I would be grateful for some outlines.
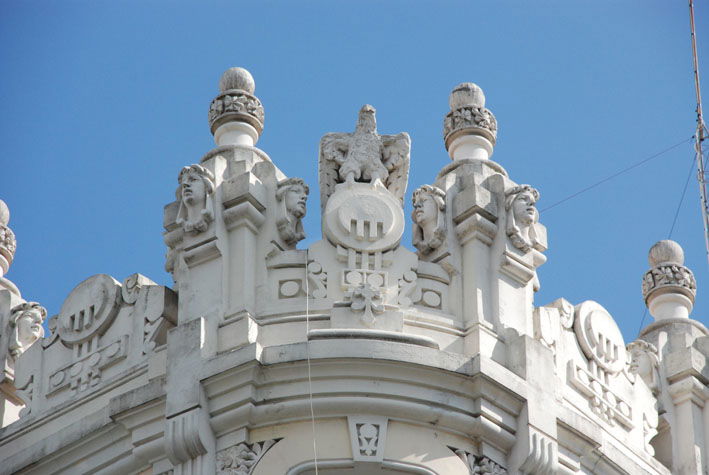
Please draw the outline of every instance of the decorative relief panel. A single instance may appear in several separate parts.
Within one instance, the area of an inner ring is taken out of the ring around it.
[[[217,455],[217,475],[248,475],[252,473],[258,463],[268,451],[278,442],[283,439],[273,439],[265,441],[258,442],[251,444],[241,443],[218,452]]]
[[[371,416],[348,416],[348,423],[352,447],[353,459],[356,461],[374,461],[382,462],[384,455],[388,419],[383,417]]]
[[[591,410],[612,426],[617,422],[621,424],[628,429],[633,428],[632,417],[632,409],[629,403],[619,395],[607,384],[602,380],[605,379],[577,365],[572,360],[568,362],[568,380],[575,388],[589,399],[589,403]]]
[[[507,475],[507,471],[504,467],[485,456],[477,456],[461,449],[457,449],[453,447],[449,447],[463,462],[469,470],[469,474],[474,475],[480,474],[499,475]]]
[[[322,265],[318,262],[312,259],[307,266],[307,276],[309,287],[310,296],[317,299],[327,297],[327,272],[324,271]]]
[[[97,349],[91,353],[75,362],[64,366],[50,375],[48,379],[48,396],[68,387],[75,394],[84,391],[91,387],[95,386],[101,382],[102,371],[126,357],[128,345],[128,334],[116,341]]]
[[[375,315],[379,315],[385,312],[384,301],[384,293],[382,289],[366,283],[357,286],[352,288],[345,293],[345,298],[351,302],[350,307],[353,312],[358,313],[362,313],[360,320],[366,325],[373,326],[375,321]]]
[[[415,269],[405,271],[398,283],[398,296],[397,303],[404,307],[408,307],[422,299],[421,294],[421,290],[417,288],[417,275]]]

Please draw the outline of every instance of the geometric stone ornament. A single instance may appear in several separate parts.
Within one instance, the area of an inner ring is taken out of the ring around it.
[[[112,322],[116,315],[121,297],[121,286],[116,280],[105,274],[99,274],[88,278],[74,288],[62,305],[58,319],[58,326],[57,331],[63,343],[69,346],[85,342],[102,333]]]
[[[383,187],[374,187],[368,183],[337,184],[334,192],[328,199],[322,218],[323,234],[335,245],[340,245],[346,248],[369,253],[386,251],[398,246],[405,227],[404,216],[400,201]]]
[[[268,450],[272,448],[278,441],[283,440],[279,438],[249,444],[244,442],[220,451],[217,454],[217,475],[248,475],[252,473],[258,463]]]
[[[139,294],[142,287],[150,285],[158,285],[148,278],[138,273],[134,273],[126,278],[123,283],[121,289],[121,294],[124,302],[130,305],[134,304],[137,300]]]
[[[578,342],[587,358],[596,363],[598,367],[613,375],[624,369],[627,361],[627,355],[622,334],[615,321],[601,305],[593,301],[586,301],[576,306],[576,319],[574,323],[574,327]]]
[[[607,384],[604,377],[599,376],[597,372],[591,372],[575,363],[573,360],[569,360],[567,369],[568,373],[567,376],[570,384],[582,394],[588,398],[591,410],[612,427],[618,422],[627,429],[631,429],[635,426],[632,421],[633,417],[633,410],[630,404]]]
[[[104,346],[76,361],[63,366],[49,376],[47,396],[50,396],[62,389],[69,388],[76,394],[96,385],[101,381],[101,375],[102,371],[124,359],[127,354],[128,336],[126,335],[109,344]]]
[[[353,459],[356,461],[383,462],[388,421],[387,417],[372,416],[348,416],[348,423],[352,448]]]
[[[495,475],[507,475],[508,471],[503,467],[486,456],[476,456],[464,450],[448,446],[463,462],[469,470],[470,475],[484,474]]]

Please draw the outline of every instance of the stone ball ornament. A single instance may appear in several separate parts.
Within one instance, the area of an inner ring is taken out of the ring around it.
[[[477,84],[470,82],[466,82],[458,85],[453,89],[449,97],[449,101],[450,109],[452,110],[467,106],[481,108],[485,106],[485,96],[483,91]]]
[[[648,262],[651,267],[655,267],[664,264],[677,265],[684,266],[684,252],[681,246],[677,242],[670,240],[661,240],[652,246],[648,254]]]
[[[240,67],[232,67],[225,71],[222,75],[219,82],[219,88],[221,92],[225,92],[229,90],[241,90],[253,95],[255,91],[255,82],[253,77],[249,71]]]

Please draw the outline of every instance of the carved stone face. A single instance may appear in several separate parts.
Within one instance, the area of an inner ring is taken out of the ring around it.
[[[521,191],[516,197],[513,202],[512,207],[515,220],[519,225],[530,226],[535,220],[536,214],[537,212],[535,206],[536,200],[531,192],[527,191]]]
[[[299,185],[293,185],[288,188],[284,196],[285,204],[288,213],[297,218],[302,218],[306,213],[307,194],[304,188]]]
[[[42,336],[42,316],[40,310],[36,309],[31,309],[26,311],[17,319],[16,323],[18,331],[18,339],[20,344],[25,347],[31,344]]]
[[[204,181],[200,175],[194,172],[187,172],[182,175],[180,184],[181,186],[182,198],[185,204],[190,205],[197,205],[204,203],[206,195],[206,189]]]
[[[438,214],[438,206],[434,198],[429,194],[423,192],[414,203],[414,207],[413,218],[416,224],[424,228],[431,225],[436,225]]]

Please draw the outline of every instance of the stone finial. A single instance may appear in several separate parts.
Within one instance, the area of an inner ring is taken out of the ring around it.
[[[648,259],[651,269],[646,272],[643,278],[642,285],[643,296],[651,314],[657,320],[672,318],[687,318],[693,307],[696,293],[696,283],[693,273],[684,264],[684,252],[680,245],[674,241],[668,240],[663,240],[656,243],[649,251]]]
[[[477,158],[488,159],[492,154],[497,134],[497,122],[492,112],[485,107],[485,96],[481,88],[473,83],[461,83],[452,90],[449,99],[450,110],[445,117],[443,134],[446,148],[452,159],[456,160],[468,158]]]
[[[259,99],[253,95],[255,90],[255,82],[250,72],[243,68],[233,67],[224,72],[220,79],[219,84],[220,93],[211,103],[209,113],[210,130],[214,134],[216,145],[246,145],[253,146],[257,141],[264,128],[264,109]]]
[[[16,247],[16,241],[14,233],[8,226],[10,218],[10,213],[9,209],[4,201],[0,200],[0,278],[5,274],[6,274],[14,258]]]

